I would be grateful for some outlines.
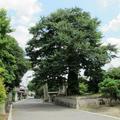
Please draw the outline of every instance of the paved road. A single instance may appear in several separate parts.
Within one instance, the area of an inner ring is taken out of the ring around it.
[[[101,115],[94,114],[82,111],[80,111],[76,110],[63,107],[54,105],[53,104],[45,103],[44,103],[40,100],[32,99],[28,99],[17,103],[13,105],[13,120],[116,120],[118,119],[114,119],[110,117],[106,117]]]

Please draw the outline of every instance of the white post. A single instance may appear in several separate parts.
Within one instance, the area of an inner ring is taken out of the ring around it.
[[[17,92],[15,92],[15,102],[17,102]]]
[[[76,97],[76,109],[79,110],[79,98]]]

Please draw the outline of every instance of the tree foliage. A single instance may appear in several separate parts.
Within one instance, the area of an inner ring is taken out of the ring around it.
[[[35,80],[31,80],[33,81],[30,81],[27,87],[29,91],[35,92],[35,98],[38,98],[43,97],[43,84],[38,83],[40,84],[38,84]]]
[[[4,69],[2,68],[0,68],[0,104],[5,101],[6,97],[6,92],[5,87],[3,83],[3,79],[2,74],[4,71]]]
[[[120,80],[120,67],[116,68],[113,68],[109,69],[106,73],[106,77],[113,78],[111,79],[116,79]]]
[[[114,79],[108,78],[107,77],[104,81],[99,84],[100,90],[100,91],[105,97],[110,98],[110,103],[113,99],[114,100],[120,99],[120,81]]]
[[[97,89],[96,91],[98,91],[98,84],[100,80],[102,75],[102,71],[101,67],[105,65],[106,62],[108,62],[110,56],[111,50],[114,51],[113,47],[110,45],[106,46],[102,46],[100,39],[102,38],[102,35],[100,31],[98,31],[98,27],[101,23],[96,18],[92,18],[89,13],[83,11],[79,8],[73,8],[69,9],[60,9],[46,17],[42,17],[38,23],[33,27],[30,29],[30,33],[33,35],[32,39],[28,42],[28,46],[26,50],[29,57],[32,62],[32,66],[34,71],[35,71],[35,78],[41,83],[40,81],[46,82],[49,81],[58,80],[58,82],[63,83],[67,80],[68,90],[68,94],[70,95],[75,94],[79,94],[79,82],[78,77],[80,68],[85,70],[85,76],[86,76],[90,77],[90,81],[94,81],[95,85]],[[63,76],[68,76],[67,78]]]
[[[6,98],[6,92],[5,88],[3,84],[3,80],[0,78],[0,103],[4,102]]]
[[[27,87],[29,91],[35,91],[35,89],[36,87],[34,82],[30,81]]]
[[[7,33],[11,33],[13,31],[10,26],[10,20],[7,16],[7,13],[5,9],[0,9],[0,37],[3,38],[5,37]]]
[[[87,93],[88,89],[88,85],[84,83],[80,83],[79,86],[79,91],[80,95],[85,95],[83,94]]]
[[[21,77],[22,77],[27,70],[27,62],[24,57],[24,53],[22,49],[19,46],[15,39],[11,36],[10,36],[9,32],[10,34],[13,30],[11,28],[10,24],[10,20],[7,16],[7,14],[6,10],[2,9],[0,9],[0,68],[3,68],[4,69],[4,73],[2,75],[4,79],[4,83],[8,91],[9,90],[10,90],[14,88],[14,87],[19,85]]]

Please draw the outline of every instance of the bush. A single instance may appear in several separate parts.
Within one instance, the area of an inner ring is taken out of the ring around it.
[[[6,96],[6,91],[4,86],[3,83],[2,79],[0,77],[0,103],[1,103],[5,102]]]
[[[119,80],[115,80],[110,78],[106,78],[104,81],[99,84],[100,92],[106,97],[110,99],[110,101],[120,99],[120,81]]]
[[[88,85],[84,83],[80,83],[79,86],[79,91],[80,95],[84,95],[88,90]]]

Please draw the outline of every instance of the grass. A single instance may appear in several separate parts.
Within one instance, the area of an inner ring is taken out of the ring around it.
[[[84,108],[80,107],[82,108],[79,108],[87,111],[99,113],[112,116],[119,117],[120,119],[120,104],[119,103],[115,105],[111,107],[111,106],[106,105],[102,105],[98,107],[92,106],[82,107]],[[99,94],[90,94],[83,96],[79,96],[79,98],[85,98],[88,97],[86,98],[91,98],[95,99],[100,97],[103,95]]]
[[[93,107],[89,106],[80,108],[82,110],[84,110],[92,112],[99,113],[112,116],[119,117],[120,119],[120,104],[116,105],[111,107],[112,106],[106,106],[102,105],[102,106],[95,108],[97,107]]]
[[[3,114],[5,115],[0,114],[0,120],[7,120],[7,115]]]

